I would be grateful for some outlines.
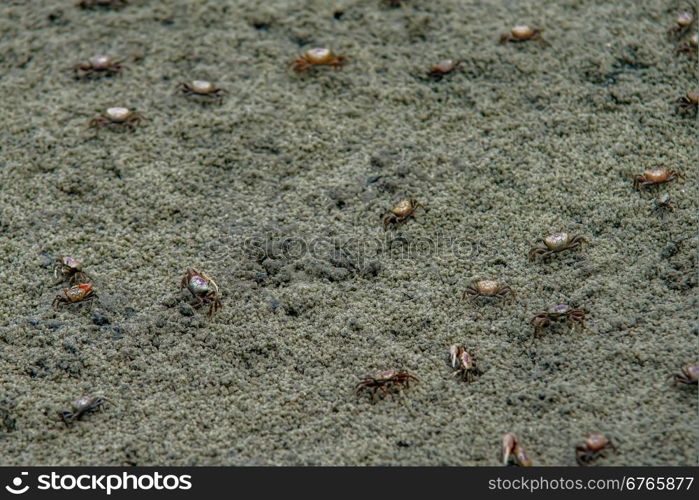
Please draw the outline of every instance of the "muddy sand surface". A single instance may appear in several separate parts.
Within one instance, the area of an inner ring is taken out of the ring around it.
[[[131,1],[124,9],[81,10],[67,0],[4,1],[0,7],[0,63],[3,100],[0,146],[0,465],[496,465],[502,434],[514,431],[537,465],[575,465],[574,446],[591,431],[609,435],[618,446],[593,463],[601,465],[693,465],[697,464],[697,386],[671,386],[666,377],[699,360],[697,340],[697,120],[691,113],[675,114],[674,102],[697,85],[696,53],[674,53],[679,43],[666,36],[683,4],[664,1],[405,1],[396,9],[379,0],[297,1]],[[51,307],[66,284],[54,284],[53,259],[62,254],[82,259],[98,297],[90,306]],[[218,283],[223,308],[210,319],[179,286],[187,267],[203,271]],[[353,390],[363,375],[388,368],[406,370],[420,381],[376,400]],[[528,252],[549,232],[560,230],[585,238],[583,247],[529,263]],[[585,310],[585,329],[554,322],[535,339],[530,319],[558,303]],[[288,63],[313,46],[328,46],[349,60],[340,70],[322,66],[296,75]],[[74,80],[70,67],[100,52],[125,61],[116,77]],[[87,123],[109,106],[128,106],[147,118],[131,132],[118,125],[89,130]],[[104,396],[108,404],[66,428],[57,414],[82,394]],[[447,350],[455,343],[466,345],[480,372],[470,385],[454,377]],[[465,289],[478,279],[495,279],[517,292],[504,300],[461,299]],[[228,92],[219,100],[198,103],[177,90],[178,82],[208,79]],[[381,218],[403,198],[415,198],[429,208],[384,232]],[[633,177],[655,166],[675,170],[682,176],[663,185],[633,190]],[[519,22],[543,28],[543,40],[499,45],[499,36]],[[429,67],[446,57],[460,60],[460,66],[438,82],[426,77]],[[656,198],[666,194],[677,202],[672,213],[655,212]]]

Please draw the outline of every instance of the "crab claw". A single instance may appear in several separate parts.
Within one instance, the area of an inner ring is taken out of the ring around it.
[[[515,452],[515,448],[518,447],[517,437],[512,433],[510,432],[504,435],[502,443],[501,458],[503,466],[508,466],[510,456]]]

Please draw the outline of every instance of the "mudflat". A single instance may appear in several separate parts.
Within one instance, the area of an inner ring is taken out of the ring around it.
[[[675,102],[697,86],[697,52],[675,52],[688,38],[667,37],[683,4],[657,0],[606,2],[402,1],[397,8],[379,0],[299,1],[130,1],[123,9],[80,9],[68,0],[38,0],[0,5],[3,110],[0,124],[0,465],[497,465],[502,435],[514,431],[536,465],[576,465],[574,447],[591,432],[603,432],[617,445],[592,463],[602,465],[697,465],[697,386],[670,383],[668,376],[697,361],[697,120],[691,109],[675,113]],[[89,304],[51,304],[67,285],[53,278],[54,260],[63,254],[83,260],[97,298]],[[222,309],[209,317],[180,283],[189,267],[206,274],[217,283]],[[387,369],[404,370],[420,380],[388,394],[354,391],[363,376]],[[555,230],[586,239],[582,247],[529,261],[529,251]],[[561,303],[585,312],[584,329],[556,320],[535,336],[531,318]],[[124,62],[111,78],[75,79],[72,67],[100,53]],[[332,48],[347,64],[296,71],[288,64],[313,46]],[[96,131],[87,123],[113,106],[127,107],[145,117],[132,128],[110,123]],[[81,394],[106,398],[105,406],[65,427],[59,416]],[[448,348],[463,343],[479,370],[471,384],[454,375]],[[477,279],[507,284],[517,295],[498,299],[462,295]],[[227,91],[218,99],[192,99],[177,86],[204,79]],[[399,224],[383,227],[382,219],[400,200],[412,198],[425,205]],[[658,166],[681,174],[671,182],[634,189],[634,178]],[[499,45],[500,36],[522,22],[542,30],[540,39]],[[448,57],[461,63],[441,79],[428,77],[430,68]],[[674,211],[655,210],[663,195],[675,201]]]

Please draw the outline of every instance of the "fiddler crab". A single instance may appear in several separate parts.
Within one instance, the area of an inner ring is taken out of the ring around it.
[[[542,239],[545,247],[535,247],[530,249],[529,254],[529,260],[534,261],[537,257],[541,257],[543,259],[555,253],[558,253],[563,251],[581,248],[582,244],[587,242],[584,238],[578,235],[572,236],[564,232],[558,232],[548,235]]]
[[[605,448],[610,448],[616,452],[616,448],[612,441],[600,433],[594,433],[585,438],[584,442],[576,446],[575,450],[577,465],[584,465],[598,457]]]
[[[92,306],[92,302],[97,296],[93,289],[93,285],[88,283],[80,283],[80,284],[64,289],[61,295],[57,295],[51,304],[55,307],[59,305],[69,305],[78,304],[86,302],[90,303],[90,309]]]
[[[676,50],[678,54],[682,53],[686,53],[691,54],[696,53],[699,47],[699,33],[694,33],[689,40],[679,45]]]
[[[549,326],[552,321],[558,321],[564,318],[571,326],[578,325],[584,330],[585,312],[580,309],[574,309],[567,305],[563,304],[552,307],[549,312],[537,314],[530,322],[535,330],[535,336],[539,336],[543,328]]]
[[[181,282],[180,289],[187,289],[195,300],[194,307],[200,307],[209,303],[209,308],[208,315],[211,316],[223,307],[220,299],[218,286],[211,277],[194,269],[188,269]]]
[[[686,365],[681,368],[681,373],[674,373],[667,378],[672,379],[673,386],[679,383],[687,385],[697,385],[699,382],[699,365]]]
[[[187,96],[202,97],[212,99],[220,99],[226,91],[217,87],[209,81],[201,80],[195,80],[189,83],[180,83],[177,88]]]
[[[656,167],[646,171],[644,174],[634,176],[634,181],[633,185],[634,189],[638,190],[642,187],[651,186],[655,186],[672,181],[681,175],[677,172],[663,167]]]
[[[59,412],[60,417],[67,427],[76,420],[81,419],[83,415],[90,413],[102,408],[106,402],[105,398],[99,397],[81,396],[72,403],[73,411],[64,410]]]
[[[473,298],[481,297],[502,299],[508,296],[516,297],[515,292],[508,286],[493,280],[481,280],[479,281],[475,281],[472,285],[467,287],[463,293],[462,300],[469,296]]]
[[[544,42],[541,36],[542,31],[539,29],[531,27],[527,25],[515,25],[510,31],[501,35],[499,42],[501,44],[505,44],[509,42],[522,42],[532,40],[539,40]]]
[[[121,63],[124,62],[105,55],[96,55],[91,57],[85,62],[76,64],[72,68],[74,74],[77,79],[84,79],[97,78],[105,76],[112,76],[118,73],[121,68]]]
[[[98,131],[103,126],[112,124],[121,126],[125,126],[132,131],[146,118],[141,114],[124,107],[111,107],[106,109],[104,114],[98,116],[92,119],[89,124],[89,128],[94,128]]]
[[[372,376],[370,375],[365,376],[356,386],[355,394],[358,395],[367,390],[371,391],[372,402],[378,390],[380,390],[384,396],[388,395],[390,389],[396,387],[400,388],[409,386],[410,381],[419,381],[417,378],[405,371],[391,370],[384,370],[376,373]]]
[[[91,278],[83,270],[84,263],[70,256],[60,256],[55,259],[54,277],[58,279],[57,284],[67,281],[71,284],[82,282],[91,281]]]
[[[661,218],[665,216],[667,212],[674,212],[676,206],[678,205],[677,202],[666,193],[661,196],[655,200],[655,205],[653,208],[654,211],[659,214]]]
[[[300,57],[290,63],[290,67],[297,72],[303,72],[312,67],[323,66],[331,66],[338,70],[347,63],[347,57],[335,55],[332,50],[322,47],[316,47],[305,51]]]
[[[520,444],[518,439],[514,433],[508,432],[503,437],[502,445],[500,457],[503,466],[514,465],[527,467],[532,465],[532,461]]]
[[[668,34],[671,38],[678,39],[680,38],[692,28],[696,19],[696,8],[692,6],[691,11],[683,11],[678,14],[675,25],[668,29]]]
[[[444,76],[452,72],[457,69],[461,62],[451,59],[445,59],[440,61],[431,68],[427,75],[430,78],[436,81],[440,81]]]
[[[449,351],[452,368],[456,369],[454,376],[462,376],[464,381],[470,383],[473,381],[474,375],[477,376],[481,373],[475,365],[472,357],[466,350],[464,346],[460,345],[452,345]]]
[[[678,99],[675,104],[675,112],[678,114],[696,114],[699,106],[699,91],[690,91],[684,96]]]
[[[389,225],[396,227],[402,223],[408,218],[413,215],[416,210],[419,208],[426,210],[428,209],[417,200],[412,198],[402,200],[394,206],[388,214],[383,217],[383,226],[386,231]]]

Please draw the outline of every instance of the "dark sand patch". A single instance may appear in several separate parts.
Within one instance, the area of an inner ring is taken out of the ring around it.
[[[304,2],[133,2],[122,11],[81,11],[64,0],[0,6],[3,101],[0,165],[0,465],[310,464],[494,465],[503,432],[517,433],[537,465],[574,465],[573,445],[590,431],[604,431],[616,440],[620,450],[597,462],[606,465],[697,464],[697,392],[695,387],[670,388],[665,377],[697,359],[696,120],[673,115],[673,102],[697,84],[696,56],[676,56],[665,34],[680,7],[663,1],[459,2],[414,0],[395,10],[374,1],[318,2],[309,10]],[[92,311],[54,311],[50,257],[66,253],[86,260],[101,298]],[[180,305],[179,281],[187,266],[206,270],[222,287],[224,309],[211,320]],[[388,367],[405,368],[422,380],[403,394],[373,405],[351,391],[361,375]],[[532,342],[531,316],[562,301],[587,310],[589,318],[586,331],[553,328]],[[326,44],[352,60],[341,72],[326,68],[300,78],[285,71],[286,64],[307,46]],[[527,250],[548,231],[559,229],[586,236],[590,245],[542,264],[527,262]],[[105,129],[96,139],[84,126],[96,113],[113,104],[134,107],[150,120],[133,134]],[[98,52],[126,57],[126,70],[118,78],[91,82],[74,82],[65,68]],[[494,305],[458,301],[472,279],[491,277],[507,283],[519,293],[516,301]],[[113,403],[66,430],[55,415],[81,393],[106,395]],[[175,93],[178,81],[206,78],[229,90],[221,105],[201,106]],[[393,232],[383,233],[380,218],[399,198],[415,196],[431,208]],[[448,365],[448,346],[466,343],[484,373],[470,386],[455,380]],[[639,194],[632,189],[632,176],[656,165],[682,171],[684,179]],[[519,21],[540,25],[550,44],[497,45],[500,33]],[[447,56],[463,60],[461,70],[436,83],[423,78],[428,67]],[[670,193],[681,206],[664,220],[651,210],[657,193]]]

